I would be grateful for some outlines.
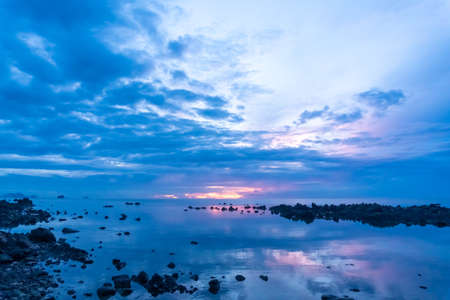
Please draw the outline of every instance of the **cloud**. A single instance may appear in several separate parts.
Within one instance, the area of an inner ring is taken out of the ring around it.
[[[351,123],[361,119],[363,117],[363,113],[360,109],[356,109],[352,112],[346,113],[335,112],[331,110],[329,106],[325,106],[320,110],[311,110],[313,111],[306,110],[301,113],[299,119],[294,123],[299,125],[304,124],[311,120],[315,119],[319,119],[319,118],[323,120],[332,121],[337,124]]]
[[[324,106],[324,108],[320,110],[315,110],[311,111],[307,110],[303,111],[300,116],[298,122],[301,124],[303,124],[312,119],[321,117],[322,116],[327,112],[329,111],[329,107],[328,106]]]
[[[397,105],[401,104],[405,98],[405,96],[402,90],[394,90],[384,91],[377,89],[372,89],[358,94],[360,101],[378,109],[383,110],[387,110],[390,106]]]

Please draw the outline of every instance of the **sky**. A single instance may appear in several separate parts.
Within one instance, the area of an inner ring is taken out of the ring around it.
[[[62,194],[73,197],[88,196],[110,198],[288,199],[303,198],[394,198],[438,201],[450,199],[450,17],[450,1],[388,0],[366,1],[236,1],[179,0],[153,1],[3,0],[0,8],[0,194],[17,193],[50,197]]]

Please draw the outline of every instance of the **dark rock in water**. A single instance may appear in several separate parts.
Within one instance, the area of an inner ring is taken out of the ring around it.
[[[113,205],[104,205],[104,208],[113,208]]]
[[[261,280],[262,279],[264,281],[268,281],[268,276],[264,275],[261,275],[259,276]]]
[[[57,199],[63,199],[66,197],[63,195],[59,195],[58,194]]]
[[[213,294],[217,294],[219,292],[220,288],[220,284],[219,280],[215,279],[211,280],[210,280],[208,284],[209,284],[209,292]]]
[[[392,227],[400,224],[413,225],[433,225],[439,227],[443,227],[450,226],[450,208],[442,207],[437,204],[404,207],[375,204],[363,204],[317,205],[313,203],[311,206],[300,204],[294,206],[286,205],[281,205],[270,207],[271,214],[278,214],[283,217],[296,221],[301,220],[306,223],[310,223],[317,219],[333,220],[337,222],[340,220],[345,220],[356,221],[378,227]]]
[[[172,262],[170,262],[167,266],[168,268],[173,269],[177,266]]]
[[[355,292],[360,292],[360,289],[356,288],[351,288],[350,291]]]
[[[195,274],[191,276],[191,279],[195,281],[198,281],[199,280],[199,276],[196,274]]]
[[[127,219],[127,215],[122,213],[120,218],[118,219],[121,220],[126,220]]]
[[[418,286],[422,289],[427,289],[427,287],[425,286]]]
[[[246,278],[242,275],[239,274],[235,276],[235,279],[238,281],[244,281]]]
[[[104,286],[97,289],[97,297],[98,295],[99,299],[104,300],[108,299],[116,294],[116,292],[112,287],[108,286]]]
[[[321,298],[321,300],[354,300],[354,298],[351,298],[347,296],[341,297],[336,296],[332,295],[322,295]]]
[[[184,285],[179,285],[176,281],[178,278],[178,273],[175,273],[170,276],[166,275],[162,276],[158,274],[154,274],[149,280],[147,273],[142,271],[136,276],[132,276],[132,280],[138,283],[144,287],[154,297],[155,297],[161,294],[168,293],[173,293],[177,291],[181,294],[186,293],[193,294],[198,288],[191,288],[189,291]]]
[[[113,258],[112,263],[115,267],[118,271],[119,270],[123,269],[126,265],[126,263],[121,261],[118,259],[114,259]]]
[[[133,290],[132,292],[132,289],[128,289],[129,288],[125,289],[119,289],[118,292],[122,297],[126,297],[132,294]]]
[[[68,290],[67,293],[69,295],[73,295],[77,292],[75,290],[71,289],[72,290]]]
[[[127,289],[131,288],[131,281],[128,275],[119,275],[117,276],[113,276],[112,279],[113,280],[115,289]]]
[[[135,281],[140,284],[143,285],[147,283],[149,279],[149,277],[147,273],[143,271],[142,271],[136,276]]]
[[[32,229],[29,235],[29,239],[32,241],[36,242],[40,242],[49,243],[56,242],[56,239],[52,232],[50,230],[43,228],[39,227],[41,228]]]
[[[69,228],[63,228],[62,231],[63,234],[68,234],[77,233],[80,231]]]
[[[51,216],[48,212],[41,210],[37,210],[33,209],[33,204],[31,200],[27,198],[21,199],[16,199],[12,202],[4,200],[0,200],[0,227],[7,228],[11,228],[16,227],[20,225],[33,225],[39,222],[47,222]]]
[[[100,230],[105,230],[107,228],[104,226],[99,227]]]
[[[196,241],[191,241],[190,244],[193,245],[198,245],[198,242]]]

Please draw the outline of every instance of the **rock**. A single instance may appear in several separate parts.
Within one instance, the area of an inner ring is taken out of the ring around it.
[[[351,288],[350,291],[355,292],[360,292],[360,289],[356,288]]]
[[[122,213],[120,218],[118,219],[121,220],[126,220],[127,219],[127,215]]]
[[[220,288],[220,284],[219,280],[215,279],[211,280],[210,280],[208,284],[209,284],[209,292],[213,294],[217,294],[219,292]]]
[[[198,242],[196,241],[191,241],[190,244],[193,245],[198,245]]]
[[[68,234],[77,233],[80,231],[69,228],[63,228],[62,231],[63,234]]]
[[[296,221],[301,220],[306,223],[310,223],[317,219],[333,220],[337,222],[340,220],[347,220],[356,221],[378,227],[390,227],[402,224],[409,226],[414,225],[431,225],[439,227],[443,227],[450,226],[450,208],[442,207],[437,204],[404,207],[400,206],[391,206],[387,205],[360,203],[362,204],[318,205],[313,203],[311,206],[300,204],[294,206],[288,205],[281,205],[270,207],[271,214],[278,214],[283,217]]]
[[[112,279],[113,280],[115,289],[127,289],[131,288],[131,281],[128,275],[119,275],[117,276],[113,276]]]
[[[42,210],[37,210],[33,209],[33,205],[32,201],[27,198],[21,199],[16,199],[12,202],[4,200],[0,200],[0,227],[7,228],[11,228],[16,227],[20,225],[33,225],[39,222],[47,222],[51,217],[50,213]]]
[[[120,289],[118,290],[119,294],[123,297],[126,297],[132,294],[133,290],[132,292],[132,289]]]
[[[63,195],[59,195],[58,194],[57,199],[63,199],[66,197]]]
[[[172,262],[170,262],[167,266],[168,268],[173,269],[177,266]]]
[[[191,276],[191,279],[195,281],[198,281],[199,280],[199,276],[196,274],[195,274]]]
[[[73,295],[77,292],[75,290],[71,289],[72,290],[68,290],[67,293],[69,295]]]
[[[423,289],[427,289],[427,287],[425,286],[419,286],[419,288]]]
[[[56,238],[55,237],[51,231],[47,229],[39,227],[40,228],[32,229],[29,235],[29,239],[35,242],[52,243],[56,242]]]
[[[147,283],[149,279],[149,277],[147,273],[143,271],[142,271],[136,276],[136,280],[135,281],[140,284],[143,285]]]
[[[235,279],[238,281],[244,281],[246,278],[242,275],[239,274],[235,276]]]
[[[268,276],[264,275],[261,275],[259,276],[261,280],[266,281],[268,281]]]
[[[113,258],[112,263],[115,267],[118,271],[119,270],[123,269],[126,265],[126,263],[121,261],[118,259],[114,259]]]
[[[99,299],[104,300],[108,299],[116,294],[116,292],[112,287],[108,286],[104,286],[97,289],[97,297],[98,295]]]

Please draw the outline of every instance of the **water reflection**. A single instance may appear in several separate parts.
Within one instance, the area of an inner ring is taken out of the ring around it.
[[[346,222],[337,223],[319,220],[309,225],[290,221],[260,210],[246,207],[246,203],[233,203],[234,211],[229,211],[230,204],[174,200],[142,202],[141,206],[126,206],[123,201],[42,200],[38,205],[52,209],[67,209],[69,214],[89,212],[83,219],[69,219],[65,222],[55,221],[47,225],[55,228],[55,233],[62,238],[61,227],[71,227],[81,231],[70,238],[75,246],[89,250],[93,248],[94,263],[85,270],[67,265],[62,267],[65,283],[61,287],[61,296],[70,288],[74,288],[79,296],[84,292],[92,292],[104,282],[111,282],[111,277],[120,274],[135,274],[143,270],[149,273],[193,272],[200,275],[200,281],[194,282],[187,276],[180,276],[179,283],[196,286],[200,291],[189,297],[199,299],[317,299],[323,294],[347,295],[361,299],[450,299],[448,286],[450,274],[450,228],[400,226],[382,229],[356,223]],[[211,275],[218,277],[222,282],[220,294],[213,297],[207,290],[207,283]],[[133,286],[134,292],[128,299],[145,299],[150,296],[140,286]],[[114,257],[128,263],[120,272],[114,269],[111,262]],[[175,294],[157,297],[159,299],[181,299],[187,296]],[[245,282],[238,282],[233,278],[237,273],[246,276]],[[171,260],[177,265],[173,272],[166,267]],[[206,209],[184,209],[189,206],[206,206]],[[266,282],[258,277],[262,274],[267,275],[270,279]],[[119,220],[121,212],[129,217],[124,221]],[[128,230],[131,236],[117,234]],[[199,245],[190,245],[191,240],[199,241]],[[104,208],[104,204],[112,204],[113,208]],[[419,289],[420,285],[427,286],[427,290]],[[99,226],[105,226],[106,230],[99,230]],[[26,230],[25,226],[16,230]],[[353,292],[349,290],[356,289],[360,292]]]

